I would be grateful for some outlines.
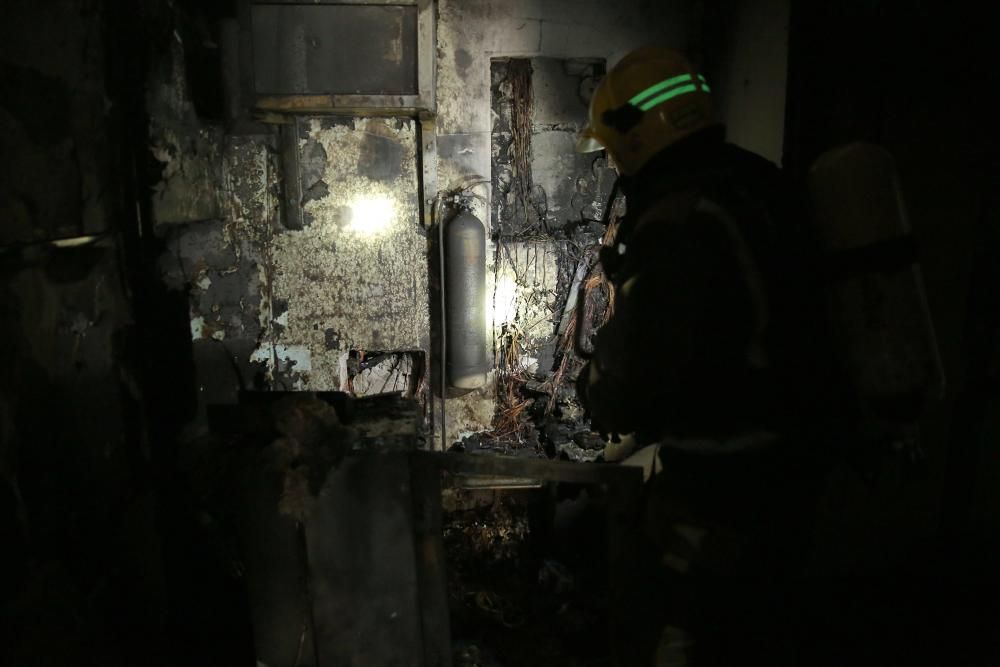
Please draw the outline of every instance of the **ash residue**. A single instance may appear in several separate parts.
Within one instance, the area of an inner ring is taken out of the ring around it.
[[[485,564],[516,560],[520,551],[525,545],[530,529],[525,506],[509,497],[498,497],[491,499],[493,492],[451,491],[444,507],[449,510],[443,534],[452,571],[467,573],[480,568]]]
[[[530,458],[543,458],[547,455],[531,422],[525,418],[522,431],[515,433],[500,435],[489,433],[475,433],[464,436],[461,440],[452,446],[450,451],[472,454],[488,454]]]
[[[558,532],[554,532],[548,494],[536,491],[472,491],[457,490],[445,492],[444,544],[446,553],[454,664],[460,667],[492,667],[496,665],[545,665],[553,667],[608,664],[606,621],[603,610],[607,609],[606,562],[600,556],[575,559],[560,553]]]

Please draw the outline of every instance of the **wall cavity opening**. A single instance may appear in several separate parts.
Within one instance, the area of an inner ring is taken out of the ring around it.
[[[568,296],[589,273],[606,231],[600,222],[615,177],[603,154],[576,154],[576,137],[588,122],[589,98],[606,71],[603,59],[538,58],[496,58],[491,61],[491,105],[494,121],[491,133],[491,179],[493,187],[489,232],[493,253],[487,309],[492,321],[497,413],[488,439],[518,446],[541,446],[545,431],[543,421],[581,418],[572,385],[577,365],[568,363],[572,345],[566,345],[573,315]],[[581,421],[549,432],[570,433],[585,427]]]

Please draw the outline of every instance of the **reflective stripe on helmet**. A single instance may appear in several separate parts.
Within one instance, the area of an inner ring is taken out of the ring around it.
[[[703,75],[697,75],[697,84],[692,74],[683,74],[660,82],[644,90],[631,98],[628,103],[638,107],[644,112],[662,103],[681,95],[701,90],[707,93],[711,91]]]
[[[691,74],[683,74],[660,82],[644,90],[632,97],[629,101],[632,105],[639,106],[644,101],[666,89],[685,84],[694,82]]]
[[[678,88],[674,88],[651,100],[642,104],[639,108],[643,111],[647,111],[654,107],[678,96],[694,92],[698,89],[692,84]]]

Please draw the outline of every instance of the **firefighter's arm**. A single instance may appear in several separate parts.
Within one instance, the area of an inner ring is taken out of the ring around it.
[[[734,291],[741,291],[732,246],[719,222],[710,216],[695,214],[682,221],[653,221],[643,227],[627,246],[627,278],[616,292],[614,315],[596,336],[594,357],[583,372],[586,379],[583,399],[590,412],[594,429],[605,433],[660,432],[675,417],[680,398],[691,378],[708,371],[715,348],[727,344],[718,338],[721,329],[724,336],[745,326],[745,314],[733,301]]]

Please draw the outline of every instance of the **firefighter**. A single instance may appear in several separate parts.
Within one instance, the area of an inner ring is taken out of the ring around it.
[[[613,437],[631,434],[639,444],[658,447],[657,473],[647,485],[643,529],[649,586],[644,588],[646,629],[629,662],[685,665],[685,661],[722,662],[724,646],[740,645],[742,665],[755,633],[741,618],[744,607],[756,619],[765,618],[761,586],[737,596],[732,587],[718,586],[718,575],[736,575],[771,583],[788,578],[807,553],[811,492],[817,485],[821,439],[834,433],[846,408],[826,341],[822,287],[816,265],[819,253],[784,174],[768,160],[726,142],[725,129],[714,116],[710,81],[679,52],[649,47],[631,53],[611,69],[592,95],[589,124],[577,144],[581,152],[604,150],[617,170],[627,209],[614,243],[602,250],[601,263],[615,290],[615,312],[595,337],[592,357],[578,379],[578,390],[596,429]]]

